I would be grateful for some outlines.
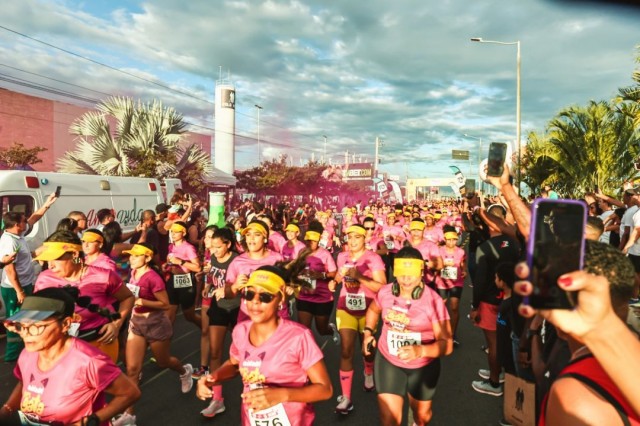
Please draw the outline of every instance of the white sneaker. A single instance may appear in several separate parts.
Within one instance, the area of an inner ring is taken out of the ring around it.
[[[365,391],[368,392],[375,390],[375,385],[374,378],[373,374],[366,374],[365,372],[364,377],[364,384],[363,386]]]
[[[117,418],[112,419],[111,424],[113,426],[136,426],[136,416],[128,413],[124,413]]]
[[[201,411],[200,414],[205,417],[210,418],[214,417],[217,414],[224,412],[225,410],[224,402],[221,400],[212,399],[212,400],[209,406]]]
[[[350,411],[353,410],[353,405],[349,398],[346,397],[341,395],[337,398],[338,402],[338,404],[335,409],[335,413],[337,413],[345,415],[349,414]]]
[[[192,376],[193,372],[193,368],[191,364],[186,364],[182,366],[185,370],[184,374],[180,375],[181,387],[182,393],[188,393],[192,389],[193,385],[193,381]]]

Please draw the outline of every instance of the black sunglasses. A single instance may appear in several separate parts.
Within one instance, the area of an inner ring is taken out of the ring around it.
[[[364,227],[365,230],[373,230],[376,228],[374,227]]]
[[[253,301],[257,293],[260,302],[266,304],[271,303],[275,297],[275,295],[265,292],[259,293],[253,290],[244,290],[241,295],[242,298],[248,301]]]

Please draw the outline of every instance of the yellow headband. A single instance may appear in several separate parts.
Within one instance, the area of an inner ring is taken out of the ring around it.
[[[305,235],[304,239],[307,240],[318,242],[320,241],[321,235],[320,233],[313,231],[307,231],[305,234]]]
[[[410,230],[418,230],[423,231],[426,226],[425,222],[414,220],[410,222]]]
[[[250,222],[247,226],[247,227],[243,229],[241,233],[243,236],[251,230],[254,230],[258,232],[264,236],[264,237],[268,237],[268,229],[267,229],[261,224],[257,222]]]
[[[452,231],[444,233],[444,238],[447,239],[456,239],[458,238],[458,234],[455,232]]]
[[[82,246],[77,244],[62,242],[46,242],[43,244],[44,248],[42,253],[35,258],[36,260],[43,261],[52,261],[58,259],[66,253],[71,252],[82,252]]]
[[[153,250],[150,249],[144,246],[137,244],[136,244],[129,250],[124,250],[123,253],[124,253],[136,256],[142,256],[140,255],[149,256],[153,257]]]
[[[279,276],[272,272],[264,270],[256,270],[250,275],[249,279],[246,283],[239,286],[239,290],[243,288],[250,287],[260,288],[271,294],[281,293],[284,298],[284,293],[285,281]]]
[[[103,242],[103,238],[98,234],[94,232],[88,231],[87,231],[83,233],[81,240],[84,242]]]
[[[413,276],[415,277],[420,276],[421,278],[424,266],[424,262],[420,259],[400,258],[396,258],[394,261],[394,277],[403,276]]]
[[[181,232],[186,233],[187,231],[187,229],[183,226],[177,223],[173,223],[171,226],[170,231],[173,232]]]
[[[366,235],[366,230],[363,228],[359,226],[352,225],[347,228],[347,234],[354,233],[364,236]]]
[[[387,214],[387,217],[394,217],[395,219],[395,213],[391,212]]]
[[[285,231],[300,232],[300,228],[297,225],[293,224],[288,224],[286,228],[285,227]]]

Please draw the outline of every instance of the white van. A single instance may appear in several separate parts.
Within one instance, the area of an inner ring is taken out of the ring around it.
[[[24,211],[27,217],[41,207],[51,193],[55,192],[57,187],[61,187],[60,197],[28,234],[25,236],[32,250],[40,246],[49,235],[54,232],[59,221],[73,211],[82,211],[87,217],[87,228],[98,226],[97,211],[104,208],[112,209],[115,213],[116,219],[125,232],[133,230],[139,221],[144,210],[155,210],[156,205],[170,199],[176,189],[181,187],[180,179],[167,179],[163,188],[157,179],[92,175],[69,174],[29,171],[8,170],[0,172],[0,210],[3,214],[8,211]]]

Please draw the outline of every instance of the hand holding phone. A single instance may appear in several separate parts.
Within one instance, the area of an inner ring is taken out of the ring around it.
[[[61,190],[61,186],[57,186],[55,192],[55,197],[58,198],[60,197]]]
[[[560,276],[566,273],[582,269],[584,249],[584,231],[587,213],[587,208],[584,202],[580,201],[559,199],[537,199],[532,205],[533,213],[531,223],[530,237],[527,248],[527,258],[530,274],[529,280],[532,284],[533,292],[525,302],[536,309],[571,309],[575,304],[572,295],[559,287],[557,281]]]
[[[504,169],[504,165],[506,158],[507,149],[507,145],[503,143],[492,142],[490,145],[489,150],[487,165],[487,176],[499,177],[503,175]]]

